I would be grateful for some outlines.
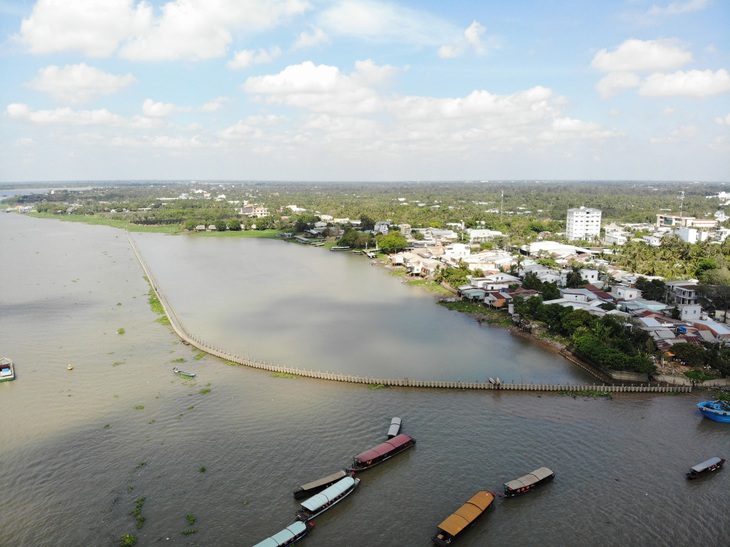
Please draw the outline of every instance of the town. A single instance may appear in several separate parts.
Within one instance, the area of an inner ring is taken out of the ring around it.
[[[593,196],[587,195],[586,184],[501,183],[376,185],[234,184],[188,182],[142,185],[95,185],[80,188],[66,187],[22,194],[6,200],[7,210],[84,221],[99,221],[125,228],[202,233],[208,236],[265,236],[337,251],[361,253],[401,274],[409,283],[427,282],[443,291],[442,303],[554,342],[589,367],[605,382],[658,382],[667,384],[718,387],[730,384],[730,331],[725,316],[730,304],[730,253],[724,208],[730,198],[721,185],[620,184],[591,185]]]

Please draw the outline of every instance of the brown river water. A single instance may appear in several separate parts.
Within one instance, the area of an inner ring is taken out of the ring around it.
[[[387,388],[278,377],[262,371],[232,366],[185,345],[149,310],[148,286],[124,233],[118,230],[0,213],[0,352],[15,359],[17,380],[0,384],[1,546],[113,546],[123,534],[136,534],[139,545],[252,545],[288,525],[299,506],[290,492],[299,485],[347,466],[353,455],[383,441],[392,416],[403,418],[403,431],[417,439],[416,447],[365,473],[355,493],[316,519],[314,531],[300,544],[327,546],[426,546],[437,525],[479,489],[501,490],[501,484],[543,465],[555,470],[555,481],[521,498],[497,499],[493,509],[457,540],[457,545],[618,545],[726,546],[730,535],[730,468],[695,482],[684,479],[689,467],[711,456],[730,456],[730,426],[703,419],[694,406],[708,395],[699,391],[683,395],[616,395],[611,400],[543,394]],[[592,379],[565,360],[503,330],[483,326],[434,304],[433,296],[403,284],[361,257],[270,241],[136,234],[132,235],[188,329],[215,346],[262,360],[300,367],[364,375],[482,381],[492,375],[514,382],[592,383]],[[173,375],[173,365],[198,374],[193,380]],[[141,529],[132,513],[141,499]]]

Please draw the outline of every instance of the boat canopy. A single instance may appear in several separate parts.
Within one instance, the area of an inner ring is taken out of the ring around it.
[[[554,474],[548,467],[542,467],[517,479],[504,483],[505,487],[511,490],[515,490],[533,485],[538,482]]]
[[[397,417],[392,418],[390,426],[387,434],[390,439],[398,435],[401,425],[401,418]]]
[[[304,532],[305,532],[307,526],[304,522],[296,521],[285,529],[270,537],[256,544],[254,547],[279,547],[285,544]]]
[[[691,470],[698,473],[703,471],[711,466],[719,464],[722,460],[718,457],[714,457],[692,467]]]
[[[442,522],[438,528],[454,537],[458,534],[484,512],[490,506],[494,499],[494,495],[488,491],[481,491],[476,494],[455,512]]]
[[[400,434],[391,439],[355,456],[355,460],[359,462],[371,461],[399,448],[404,445],[412,441],[412,440],[408,435]]]
[[[312,481],[301,486],[301,490],[310,490],[318,487],[322,485],[331,483],[346,476],[347,472],[343,470],[331,474],[314,481]]]
[[[312,497],[301,503],[301,507],[313,513],[317,511],[323,506],[332,501],[352,487],[355,483],[355,479],[351,476],[347,476],[337,482],[320,493]]]

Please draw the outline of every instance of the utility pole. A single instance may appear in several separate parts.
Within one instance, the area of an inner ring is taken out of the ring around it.
[[[502,220],[503,205],[504,191],[501,191],[501,195],[500,212],[500,223]]]

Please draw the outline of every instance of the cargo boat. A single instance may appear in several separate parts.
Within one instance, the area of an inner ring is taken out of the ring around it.
[[[450,545],[466,528],[470,526],[491,507],[494,501],[495,497],[494,493],[485,490],[477,492],[463,505],[459,509],[438,525],[436,534],[431,538],[433,543],[440,547]]]
[[[504,484],[504,490],[503,497],[511,497],[525,493],[530,491],[542,484],[551,481],[555,476],[553,471],[546,467],[542,467],[517,479],[508,482]]]
[[[296,514],[296,519],[303,522],[307,522],[341,501],[353,491],[355,487],[359,484],[360,480],[351,476],[346,476],[320,493],[308,499],[300,504],[301,509]]]
[[[310,497],[320,492],[333,484],[339,480],[353,473],[343,470],[331,474],[311,482],[301,485],[298,489],[293,492],[295,499],[300,499]]]
[[[372,448],[355,456],[353,463],[347,470],[357,472],[368,469],[385,461],[415,445],[416,440],[404,434],[399,434],[391,439]]]
[[[305,523],[300,521],[296,521],[276,534],[254,545],[254,547],[282,547],[290,545],[298,541],[308,534],[314,523]]]
[[[696,479],[709,474],[715,471],[720,470],[726,461],[726,459],[718,457],[714,457],[705,461],[690,468],[690,472],[686,473],[686,478],[691,480]]]

